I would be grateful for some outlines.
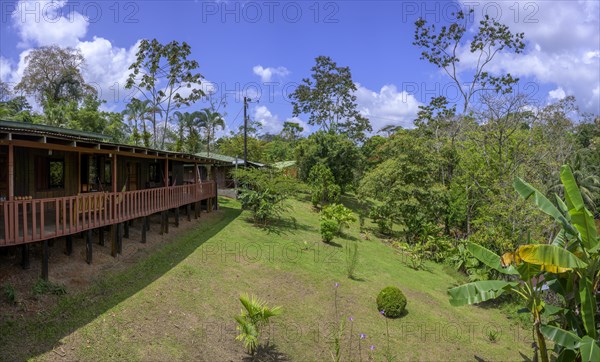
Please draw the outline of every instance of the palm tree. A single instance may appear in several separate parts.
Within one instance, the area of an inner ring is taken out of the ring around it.
[[[187,150],[192,153],[195,153],[199,151],[199,137],[197,129],[200,123],[200,112],[196,111],[191,113],[187,112],[183,113],[178,111],[174,113],[174,117],[178,125],[178,138],[176,148],[179,151]],[[185,134],[187,130],[187,141],[186,143]]]
[[[139,99],[133,98],[122,113],[126,116],[128,121],[133,123],[132,127],[133,131],[132,137],[135,145],[139,145],[140,139],[141,138],[145,147],[150,147],[150,134],[147,129],[146,125],[146,121],[152,121],[152,115],[156,113],[162,113],[158,108],[151,105],[151,101],[149,100],[140,101]],[[138,122],[141,122],[142,128],[142,135],[140,136]],[[156,137],[155,133],[154,137]]]
[[[270,318],[281,314],[281,307],[269,308],[266,304],[266,302],[253,295],[250,297],[246,294],[240,296],[240,302],[244,308],[241,311],[240,315],[234,317],[238,324],[237,329],[240,333],[235,340],[242,341],[247,350],[253,356],[259,346],[260,329],[264,326],[269,324],[269,320]]]
[[[210,155],[210,146],[211,142],[214,138],[216,132],[217,126],[224,130],[225,126],[225,121],[220,113],[212,110],[208,108],[204,108],[199,114],[199,121],[198,126],[205,131],[207,146],[207,154]]]

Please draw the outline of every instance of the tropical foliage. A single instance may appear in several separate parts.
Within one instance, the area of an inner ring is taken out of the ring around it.
[[[473,282],[449,290],[450,302],[454,305],[473,304],[496,298],[505,293],[513,293],[521,298],[524,305],[531,314],[534,334],[536,339],[535,350],[543,361],[549,361],[549,356],[546,339],[551,340],[556,346],[556,351],[560,360],[572,360],[578,358],[584,361],[597,360],[600,356],[600,346],[596,343],[598,308],[595,296],[595,287],[598,282],[600,266],[599,252],[600,242],[592,213],[586,208],[583,198],[570,167],[564,165],[561,170],[561,179],[565,192],[564,200],[556,197],[556,206],[540,192],[532,186],[519,178],[514,179],[514,189],[525,199],[529,199],[542,211],[553,218],[560,228],[554,239],[549,244],[530,241],[500,256],[477,244],[469,244],[468,248],[471,254],[487,266],[506,276],[506,279]],[[558,297],[558,304],[553,304],[545,301],[544,294],[551,292]]]

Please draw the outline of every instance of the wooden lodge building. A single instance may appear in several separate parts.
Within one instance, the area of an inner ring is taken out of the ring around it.
[[[33,243],[42,243],[42,278],[48,278],[48,243],[58,238],[65,238],[67,255],[72,253],[73,234],[83,235],[86,243],[86,261],[91,264],[93,252],[93,230],[97,230],[100,245],[106,240],[110,240],[112,256],[122,253],[122,237],[128,237],[130,223],[135,219],[140,219],[142,232],[140,241],[144,244],[150,225],[147,218],[155,213],[160,215],[160,233],[168,233],[169,215],[173,215],[177,225],[182,208],[189,220],[192,214],[197,218],[202,210],[210,211],[217,208],[217,186],[208,175],[221,161],[190,154],[155,150],[136,146],[111,143],[103,135],[48,126],[0,120],[0,248],[21,247],[23,268],[29,267],[29,246]]]

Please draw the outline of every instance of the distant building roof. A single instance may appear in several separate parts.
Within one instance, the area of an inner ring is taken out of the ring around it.
[[[195,155],[205,158],[231,163],[229,164],[234,165],[244,165],[244,161],[242,157],[237,158],[233,157],[212,152],[210,154],[206,152],[200,152]],[[265,164],[248,160],[248,164],[260,168],[268,166]]]
[[[288,161],[284,161],[273,163],[272,166],[277,169],[283,169],[291,167],[296,165],[296,161],[294,160],[290,160]]]

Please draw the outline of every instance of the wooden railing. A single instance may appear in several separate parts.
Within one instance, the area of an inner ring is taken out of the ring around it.
[[[67,197],[10,201],[0,202],[0,246],[16,245],[64,236],[153,214],[159,212],[215,197],[216,193],[216,186],[214,182],[204,182],[195,184],[112,193],[105,192],[89,193]]]

